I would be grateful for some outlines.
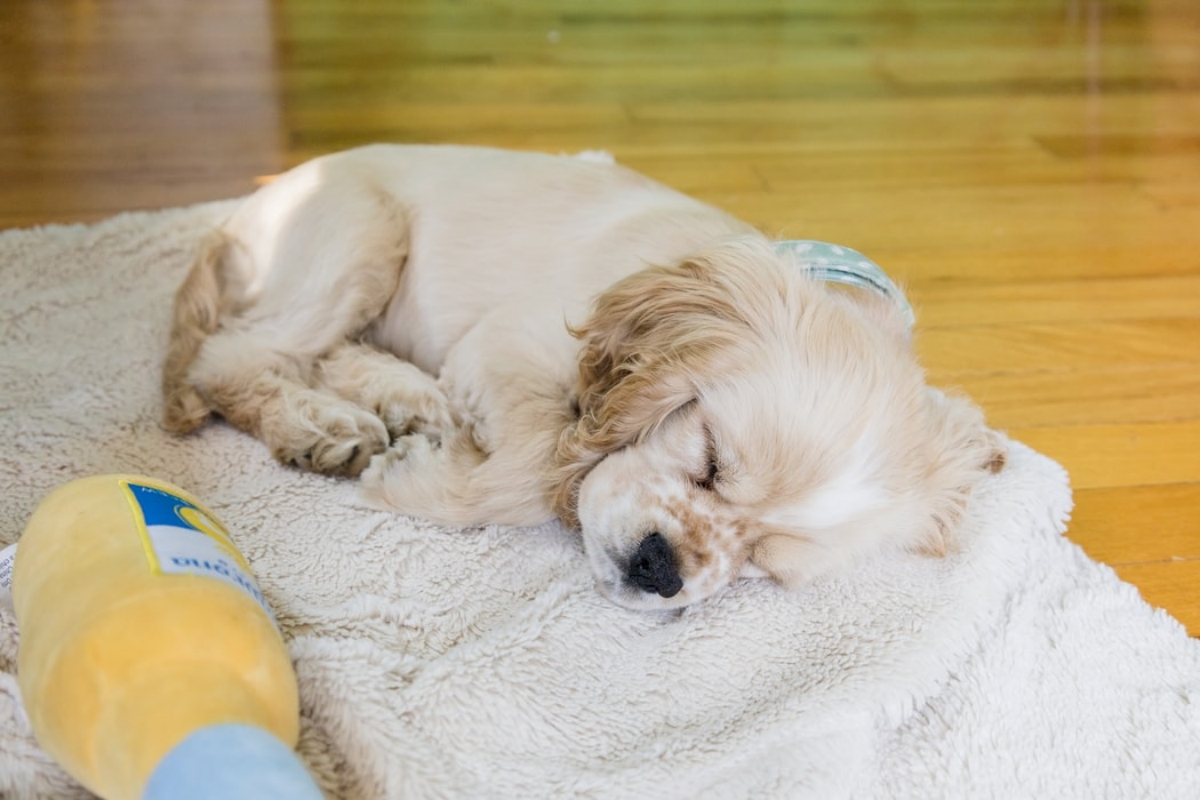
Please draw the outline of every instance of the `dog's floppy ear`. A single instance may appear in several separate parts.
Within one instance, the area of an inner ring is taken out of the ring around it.
[[[697,388],[740,339],[736,330],[745,328],[725,277],[716,265],[721,255],[713,253],[666,267],[650,267],[613,285],[597,299],[590,319],[571,332],[582,341],[576,390],[578,421],[563,433],[557,451],[558,489],[555,499],[555,510],[568,525],[576,525],[575,508],[578,485],[590,469],[606,455],[641,439],[672,413],[696,398]]]
[[[985,475],[998,472],[1006,465],[1007,449],[1003,437],[987,427],[980,409],[967,399],[927,386],[925,393],[929,426],[923,441],[928,466],[920,483],[927,495],[928,522],[919,538],[913,544],[915,549],[928,555],[940,556],[956,547],[956,533],[966,509],[968,498],[974,488]]]

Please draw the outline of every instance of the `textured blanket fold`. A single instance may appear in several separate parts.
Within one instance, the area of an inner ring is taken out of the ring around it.
[[[1008,469],[987,480],[972,502],[959,550],[943,560],[899,554],[862,563],[851,574],[789,594],[763,581],[745,581],[683,612],[652,614],[622,610],[595,594],[578,539],[555,523],[532,529],[449,529],[364,507],[354,484],[277,466],[261,444],[218,423],[185,440],[168,437],[157,425],[159,371],[172,295],[201,237],[233,207],[220,203],[158,213],[124,215],[95,226],[48,227],[0,234],[0,471],[0,545],[14,541],[41,496],[68,479],[101,472],[136,471],[177,483],[203,498],[233,531],[280,620],[299,674],[304,722],[299,751],[330,798],[399,798],[1200,797],[1200,643],[1062,536],[1071,505],[1067,476],[1056,463],[1014,442]],[[37,748],[22,712],[14,675],[18,634],[11,612],[0,609],[0,798],[87,797]]]

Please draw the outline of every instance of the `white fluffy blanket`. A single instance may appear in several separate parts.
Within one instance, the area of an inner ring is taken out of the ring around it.
[[[679,614],[634,613],[615,607],[594,593],[577,538],[554,523],[535,529],[449,530],[362,507],[354,485],[276,466],[259,443],[217,423],[185,441],[167,436],[157,427],[159,368],[171,297],[202,234],[232,207],[223,203],[158,213],[124,215],[95,226],[52,227],[0,234],[0,545],[15,540],[40,497],[69,478],[108,471],[136,471],[179,483],[207,501],[239,539],[280,619],[299,674],[304,722],[299,751],[331,798],[415,798],[1200,797],[1200,643],[1061,536],[1072,504],[1066,475],[1057,464],[1015,443],[1009,468],[983,486],[972,506],[960,552],[940,561],[916,556],[864,564],[852,574],[790,595],[763,582],[746,582]],[[0,798],[66,798],[84,794],[35,745],[22,712],[14,675],[18,636],[11,613],[0,610]]]

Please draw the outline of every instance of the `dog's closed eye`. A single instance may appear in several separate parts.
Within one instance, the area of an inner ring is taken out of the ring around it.
[[[713,491],[720,477],[720,466],[715,441],[710,430],[706,427],[704,431],[706,444],[702,471],[693,476],[693,481],[696,486],[706,491]]]

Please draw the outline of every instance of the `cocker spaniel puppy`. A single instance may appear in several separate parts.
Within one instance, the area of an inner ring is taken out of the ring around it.
[[[319,158],[288,172],[250,197],[207,242],[178,293],[163,378],[166,428],[184,434],[215,414],[265,442],[280,461],[327,474],[361,475],[366,493],[376,503],[449,525],[535,524],[557,516],[580,531],[599,591],[624,607],[647,609],[678,607],[709,596],[740,576],[768,577],[793,587],[889,547],[944,553],[975,483],[1003,462],[1003,446],[971,403],[928,388],[914,356],[904,303],[883,278],[829,282],[845,265],[813,270],[800,246],[775,244],[750,225],[597,156],[567,157],[463,147],[377,145]]]

